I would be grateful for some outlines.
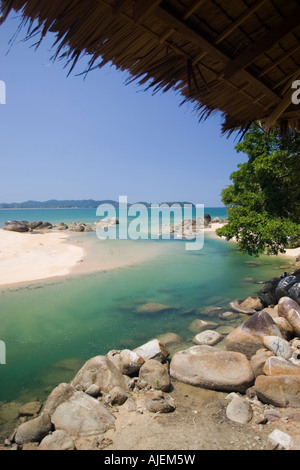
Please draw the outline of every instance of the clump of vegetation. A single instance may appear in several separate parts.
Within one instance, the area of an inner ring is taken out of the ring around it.
[[[233,184],[222,190],[222,201],[228,207],[229,223],[216,231],[219,236],[224,236],[228,240],[236,238],[239,252],[257,256],[262,253],[277,254],[289,247],[299,246],[300,232],[300,137],[299,133],[288,132],[285,136],[281,136],[278,130],[274,129],[271,133],[267,133],[256,123],[245,135],[244,140],[236,146],[237,152],[244,152],[248,157],[248,162],[238,165],[239,169],[231,174]]]

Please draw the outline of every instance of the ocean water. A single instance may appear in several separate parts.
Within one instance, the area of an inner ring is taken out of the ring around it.
[[[0,338],[6,344],[6,365],[0,365],[0,401],[17,400],[23,402],[39,399],[43,400],[57,384],[69,381],[84,362],[95,355],[106,354],[110,349],[134,348],[156,336],[168,332],[174,332],[180,335],[183,341],[191,341],[193,334],[189,329],[190,323],[196,318],[210,319],[221,323],[219,317],[209,318],[205,313],[205,307],[215,306],[228,309],[230,300],[256,294],[261,286],[257,282],[269,279],[281,273],[287,262],[281,258],[263,256],[254,259],[237,253],[235,244],[209,235],[205,239],[204,247],[198,251],[186,251],[184,241],[172,240],[129,240],[128,243],[142,243],[147,250],[147,243],[161,243],[164,248],[159,256],[137,265],[104,272],[82,274],[18,285],[0,289]],[[95,210],[28,210],[0,211],[0,221],[13,219],[49,221],[53,223],[75,221],[95,222]],[[137,306],[147,302],[158,302],[175,307],[168,313],[153,315],[141,315],[136,312]],[[97,248],[100,242],[94,232],[87,235],[97,257]],[[224,209],[206,210],[213,216],[227,216]],[[118,241],[108,239],[107,243],[117,243]]]

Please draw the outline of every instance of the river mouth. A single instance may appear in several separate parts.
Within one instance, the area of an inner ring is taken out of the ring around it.
[[[147,249],[147,243],[153,244],[153,254],[137,263],[113,269],[89,272],[78,272],[70,276],[8,287],[0,289],[1,302],[0,319],[0,336],[6,345],[6,364],[0,366],[1,384],[0,401],[17,401],[23,403],[34,400],[44,400],[52,389],[61,382],[68,382],[86,360],[94,356],[105,354],[112,349],[134,348],[157,336],[170,332],[176,333],[183,341],[175,349],[184,349],[190,345],[194,334],[189,326],[197,318],[217,322],[219,326],[235,327],[243,321],[241,317],[230,321],[220,319],[219,314],[230,309],[229,304],[232,300],[257,294],[261,287],[258,283],[279,275],[284,270],[289,270],[290,261],[277,257],[262,256],[257,259],[236,253],[235,244],[207,235],[202,250],[188,252],[181,241],[127,241],[138,245],[140,252]],[[148,303],[162,304],[171,308],[157,312],[139,313],[137,308]],[[95,258],[103,253],[103,245],[94,239],[90,246]],[[117,248],[114,244],[114,256],[126,249],[126,241]],[[112,243],[119,240],[107,240]]]

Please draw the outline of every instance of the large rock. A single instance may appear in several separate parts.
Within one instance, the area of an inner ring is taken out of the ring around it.
[[[38,447],[38,450],[60,450],[58,451],[74,450],[75,448],[74,442],[73,440],[69,435],[69,434],[62,430],[57,430],[50,434],[48,435],[43,439]]]
[[[294,309],[295,310],[300,314],[300,307],[295,300],[294,300],[287,296],[283,296],[278,302],[277,312],[279,317],[283,317],[286,318],[288,313],[290,309]]]
[[[253,355],[250,360],[250,363],[254,373],[255,377],[264,374],[264,366],[268,358],[273,356],[273,354],[270,350],[260,349],[255,352],[257,353]]]
[[[193,343],[199,345],[210,345],[212,346],[216,344],[222,340],[223,336],[223,335],[216,331],[212,330],[206,330],[196,335],[193,339]]]
[[[120,351],[116,350],[113,350],[108,353],[107,356],[114,364],[119,370],[122,374],[130,376],[138,373],[145,360],[135,352],[128,349],[125,349]]]
[[[175,353],[170,364],[170,376],[178,380],[193,385],[214,390],[227,391],[236,391],[243,392],[254,383],[254,375],[249,361],[244,355],[238,352],[226,351],[210,346],[195,346],[186,350]]]
[[[270,376],[260,375],[256,378],[255,385],[255,390],[258,397],[262,402],[280,407],[300,407],[300,376],[294,375],[282,375]]]
[[[291,298],[296,301],[299,306],[300,304],[300,282],[296,282],[289,290],[288,293]]]
[[[3,230],[19,232],[28,232],[29,230],[27,223],[20,221],[15,220],[11,221],[6,221],[4,227],[3,225]]]
[[[260,291],[260,296],[265,305],[273,305],[277,303],[277,297],[275,292],[279,281],[280,281],[280,277],[276,277],[265,283],[261,290]]]
[[[263,309],[264,305],[260,297],[249,297],[245,299],[244,300],[240,299],[235,300],[230,303],[230,307],[234,310],[241,313],[247,314],[251,314],[251,315]]]
[[[78,391],[73,394],[70,399],[57,407],[51,418],[56,430],[63,430],[70,435],[73,439],[77,437],[95,435],[103,433],[114,426],[115,418],[103,405],[94,398],[80,391]]]
[[[155,389],[165,391],[165,392],[169,391],[171,383],[167,364],[162,364],[156,360],[150,359],[145,362],[142,366],[140,370],[139,377],[140,379],[145,381]]]
[[[226,409],[226,417],[231,420],[240,424],[245,424],[252,420],[253,413],[252,408],[250,403],[244,398],[237,396],[235,396],[230,402]]]
[[[20,445],[31,442],[40,442],[52,429],[52,425],[50,415],[43,414],[35,418],[25,422],[20,425],[17,430],[15,436],[15,442]]]
[[[42,413],[50,415],[52,415],[56,408],[62,403],[68,400],[76,391],[76,389],[72,386],[66,383],[61,383],[56,387],[54,388],[48,397],[42,411]]]
[[[263,370],[265,375],[271,376],[278,375],[299,375],[300,377],[300,366],[295,364],[292,362],[282,357],[278,357],[275,356],[268,358],[265,363]]]
[[[293,352],[289,343],[284,339],[277,336],[270,336],[272,335],[263,337],[263,343],[265,347],[271,351],[277,356],[279,356],[286,359],[290,358],[292,356]]]
[[[209,330],[214,329],[218,327],[218,323],[210,321],[206,321],[201,319],[195,319],[189,326],[189,330],[194,333],[199,333],[206,330],[211,329]]]
[[[296,335],[300,335],[300,306],[292,299],[288,297],[283,297],[279,300],[278,305],[278,315],[283,317],[289,322],[292,327],[294,332]]]
[[[252,355],[256,353],[257,350],[263,348],[263,337],[269,335],[282,337],[280,330],[272,318],[268,313],[261,311],[254,314],[241,325],[227,335],[225,342],[227,350],[235,351],[243,353],[250,359]]]
[[[276,289],[275,292],[278,300],[282,297],[287,296],[288,292],[295,283],[300,282],[300,278],[296,276],[292,275],[285,277],[279,281]]]
[[[163,343],[161,343],[158,339],[154,339],[142,345],[135,349],[134,350],[135,353],[143,358],[145,361],[149,359],[154,359],[160,362],[164,362],[170,354],[169,352]]]
[[[126,376],[124,376],[107,356],[97,356],[87,361],[72,380],[71,385],[78,390],[86,391],[91,385],[96,384],[99,388],[101,392],[107,392],[116,386],[119,386],[124,389],[127,389],[128,383]]]

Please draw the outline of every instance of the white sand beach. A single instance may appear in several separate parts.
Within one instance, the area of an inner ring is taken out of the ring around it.
[[[56,276],[61,276],[69,274],[72,268],[83,259],[85,255],[85,251],[83,247],[68,243],[69,236],[65,234],[53,232],[47,233],[19,233],[0,229],[0,286],[49,278]]]

